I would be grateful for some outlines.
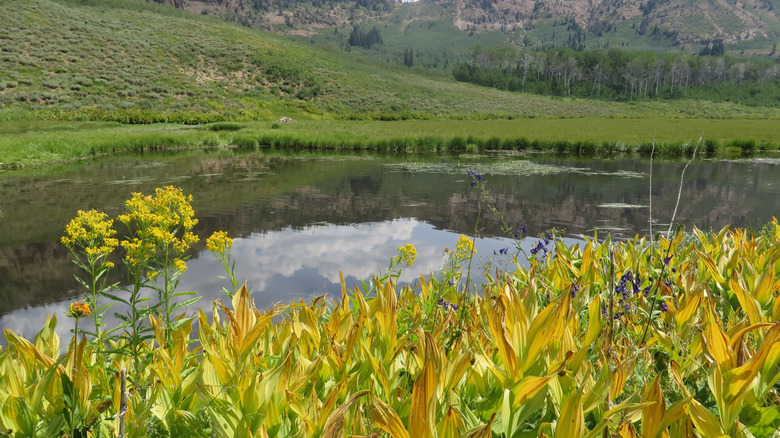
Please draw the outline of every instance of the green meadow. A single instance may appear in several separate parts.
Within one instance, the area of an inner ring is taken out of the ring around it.
[[[569,118],[551,119],[518,119],[459,120],[445,119],[387,121],[301,120],[295,123],[253,122],[223,122],[194,126],[167,123],[139,125],[127,125],[116,122],[94,122],[23,120],[0,122],[0,169],[85,158],[115,153],[178,149],[229,148],[276,148],[436,152],[441,151],[475,151],[493,149],[582,154],[649,154],[655,141],[655,153],[667,156],[690,156],[697,145],[700,154],[719,155],[749,154],[780,149],[777,133],[777,120],[744,119]]]

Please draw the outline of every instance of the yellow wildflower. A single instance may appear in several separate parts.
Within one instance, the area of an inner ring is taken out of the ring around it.
[[[456,249],[455,251],[457,259],[466,259],[470,258],[477,253],[476,249],[474,247],[474,243],[472,239],[465,235],[461,234],[458,239],[456,243]]]
[[[171,186],[157,188],[154,195],[144,195],[140,193],[133,193],[132,197],[126,203],[128,213],[119,216],[118,220],[126,224],[128,228],[132,231],[131,238],[121,244],[127,249],[126,260],[133,266],[148,262],[157,255],[162,253],[171,254],[171,252],[185,253],[199,238],[190,230],[198,223],[194,216],[194,211],[190,204],[192,195],[184,195],[181,189]],[[176,266],[181,271],[187,267],[183,266]]]
[[[176,269],[181,273],[185,271],[187,268],[186,263],[181,259],[177,259],[179,258],[173,260],[173,264]]]
[[[92,311],[87,303],[85,303],[83,299],[81,301],[70,304],[68,308],[68,312],[67,316],[76,318],[85,317],[91,315]]]
[[[403,246],[398,248],[400,260],[406,262],[407,266],[411,266],[415,260],[417,255],[417,251],[415,247],[411,243],[407,243],[407,244]]]
[[[79,210],[76,217],[69,222],[66,226],[66,235],[61,238],[61,242],[71,250],[75,250],[80,247],[88,257],[93,260],[110,254],[118,245],[118,239],[111,237],[117,232],[112,228],[113,220],[107,218],[107,214],[103,212],[98,212],[94,210],[85,211]]]
[[[207,249],[213,253],[223,255],[226,249],[230,249],[233,243],[233,239],[227,237],[227,232],[223,231],[216,231],[206,240]]]

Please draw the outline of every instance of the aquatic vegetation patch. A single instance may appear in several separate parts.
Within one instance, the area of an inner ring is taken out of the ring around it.
[[[629,178],[646,178],[647,174],[646,173],[627,170],[620,170],[611,172],[603,171],[582,170],[578,170],[579,173],[589,175],[596,175],[615,176]]]
[[[400,172],[423,173],[463,174],[465,170],[474,167],[480,167],[486,175],[516,175],[525,176],[548,175],[580,171],[580,168],[553,165],[538,163],[526,160],[505,160],[488,163],[481,162],[477,163],[416,162],[412,161],[396,164],[388,164],[386,165],[395,171]]]
[[[625,204],[627,203],[603,203],[598,205],[598,207],[603,208],[630,208],[634,209],[639,208],[649,208],[649,206],[647,205]]]
[[[153,179],[150,177],[138,177],[140,178],[135,178],[116,180],[108,181],[107,184],[114,185],[137,185],[145,183],[150,181]]]

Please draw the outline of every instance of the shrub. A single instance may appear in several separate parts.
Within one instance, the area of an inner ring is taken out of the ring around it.
[[[244,128],[243,124],[232,122],[219,122],[206,125],[206,128],[212,131],[236,131]]]
[[[729,145],[733,147],[739,148],[744,155],[752,155],[756,152],[757,148],[756,140],[735,140]]]

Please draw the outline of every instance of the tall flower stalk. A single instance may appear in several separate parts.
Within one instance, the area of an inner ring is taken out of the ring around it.
[[[232,260],[231,251],[233,240],[227,236],[227,232],[223,231],[216,231],[206,240],[207,249],[213,253],[222,266],[228,276],[219,278],[228,278],[232,286],[230,291],[223,287],[222,290],[225,294],[232,298],[238,289],[238,281],[235,276],[235,260]]]
[[[101,349],[105,333],[102,323],[105,313],[112,303],[102,303],[100,298],[117,285],[108,283],[108,272],[115,264],[107,259],[119,244],[118,239],[114,237],[116,232],[113,228],[113,220],[109,219],[105,213],[92,210],[86,211],[80,210],[75,218],[66,225],[66,235],[61,238],[61,242],[67,247],[74,257],[74,263],[86,273],[86,277],[75,276],[76,280],[87,290],[84,295],[86,308],[91,309],[89,313],[92,317],[94,325],[94,332],[86,332],[94,336],[94,343]]]
[[[141,343],[152,337],[144,320],[157,309],[166,337],[166,341],[170,341],[170,332],[184,322],[174,314],[177,310],[197,301],[197,297],[178,303],[174,302],[177,297],[194,294],[194,292],[175,293],[181,276],[186,269],[186,253],[192,244],[198,241],[191,229],[197,224],[191,204],[192,195],[184,195],[180,188],[167,186],[162,188],[157,188],[154,195],[144,195],[136,192],[126,203],[128,213],[119,216],[118,220],[124,224],[129,231],[128,239],[120,243],[126,252],[125,263],[128,268],[129,281],[131,285],[128,303],[130,310],[124,321],[131,329],[131,337],[130,348],[136,361],[141,360],[137,355]],[[141,297],[141,292],[146,286],[157,292],[158,303],[146,309],[139,306],[149,299]]]

